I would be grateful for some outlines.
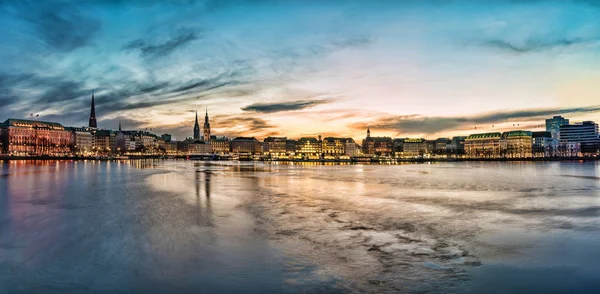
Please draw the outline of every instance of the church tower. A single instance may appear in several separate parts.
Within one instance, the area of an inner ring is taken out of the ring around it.
[[[209,119],[207,110],[207,106],[206,109],[205,121],[203,126],[203,130],[204,142],[209,142],[211,133]]]
[[[92,92],[91,110],[90,112],[89,123],[89,127],[92,128],[97,128],[97,123],[95,111],[95,107],[94,92]]]
[[[200,129],[198,121],[198,116],[196,111],[196,116],[194,128],[193,133],[193,138],[195,141],[200,140]]]

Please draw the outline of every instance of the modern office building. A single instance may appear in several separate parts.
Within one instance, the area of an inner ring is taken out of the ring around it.
[[[580,123],[565,125],[560,125],[559,137],[560,143],[564,144],[569,143],[580,143],[580,150],[583,155],[593,155],[598,154],[600,147],[600,142],[598,124],[592,121],[585,121]]]
[[[551,133],[552,138],[558,139],[559,137],[560,127],[564,125],[568,125],[569,123],[569,119],[565,119],[564,117],[560,116],[554,116],[553,118],[547,119],[546,120],[546,131]]]
[[[532,133],[529,131],[517,130],[503,133],[501,139],[501,151],[502,157],[507,158],[532,158]]]
[[[469,158],[501,158],[501,142],[502,134],[498,132],[493,132],[491,133],[487,133],[473,134],[468,136],[465,140],[465,155]]]
[[[551,157],[555,156],[555,153],[558,146],[558,139],[552,138],[551,132],[545,131],[541,131],[537,132],[532,132],[532,153],[533,157],[539,158],[546,157]]]
[[[21,156],[62,156],[71,154],[71,132],[63,127],[60,123],[18,119],[8,119],[0,125],[0,141],[2,141],[2,153],[10,155]]]

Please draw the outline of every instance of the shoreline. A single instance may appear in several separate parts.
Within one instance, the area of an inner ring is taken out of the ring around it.
[[[44,161],[48,160],[69,161],[111,161],[134,160],[159,159],[168,160],[168,159],[202,161],[230,161],[251,162],[274,163],[322,163],[351,164],[386,164],[409,163],[444,162],[516,162],[520,161],[525,162],[571,161],[599,161],[600,157],[562,157],[540,158],[448,158],[388,159],[368,158],[335,160],[331,159],[312,159],[308,160],[296,159],[284,159],[272,160],[268,159],[252,160],[241,160],[233,159],[227,155],[227,157],[208,155],[192,156],[181,155],[175,156],[153,155],[136,155],[138,156],[116,157],[89,157],[67,156],[0,156],[0,161]]]

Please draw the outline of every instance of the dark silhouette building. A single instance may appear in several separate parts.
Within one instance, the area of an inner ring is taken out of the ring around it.
[[[90,115],[89,120],[89,127],[92,128],[97,128],[97,122],[95,110],[95,103],[94,94],[92,91],[92,98]]]
[[[199,126],[197,112],[196,113],[196,117],[195,121],[193,137],[194,141],[199,141],[200,139],[200,128]]]

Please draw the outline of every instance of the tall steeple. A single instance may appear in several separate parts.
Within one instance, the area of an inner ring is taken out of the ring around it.
[[[122,130],[121,122],[119,120],[118,131],[121,132]]]
[[[97,128],[97,122],[95,110],[95,106],[94,91],[92,91],[92,98],[90,115],[89,120],[89,127],[92,128]]]
[[[200,140],[200,127],[199,127],[197,111],[196,110],[196,115],[194,129],[193,133],[194,131],[193,139],[196,140]]]
[[[205,123],[204,121],[203,130],[203,138],[205,142],[209,142],[210,140],[210,135],[211,133],[209,119],[207,110],[207,106],[206,105]]]
[[[370,138],[370,127],[368,127],[367,132],[367,138]]]

